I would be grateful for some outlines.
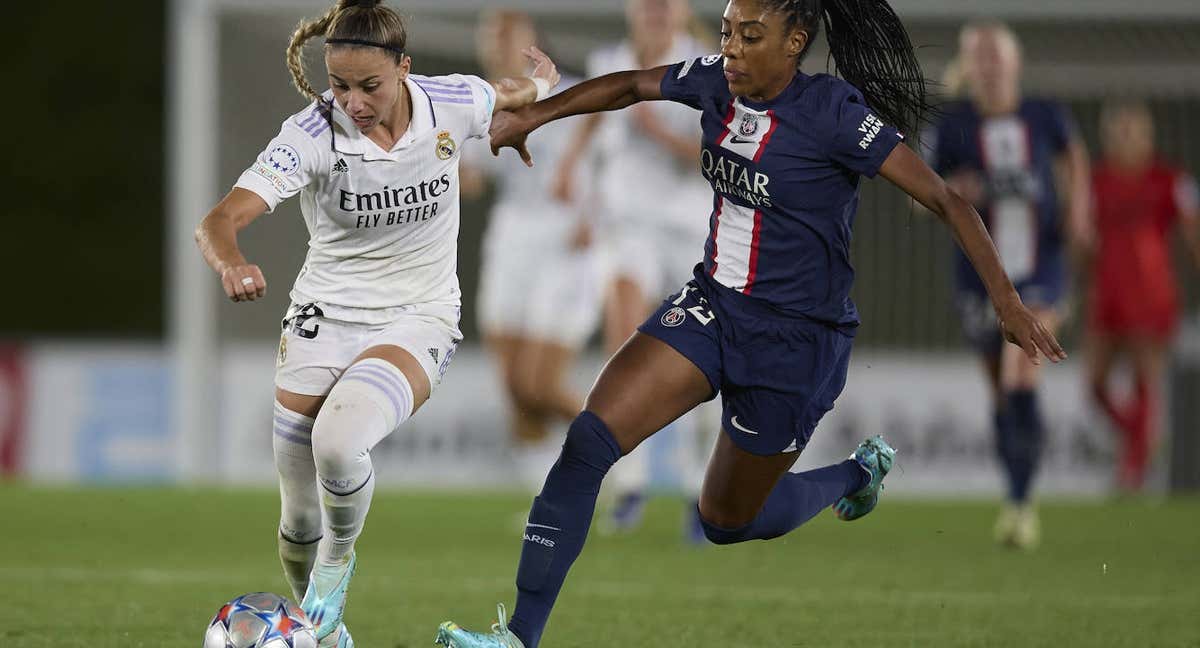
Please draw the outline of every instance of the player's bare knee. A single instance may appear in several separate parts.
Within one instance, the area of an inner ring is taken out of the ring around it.
[[[508,385],[511,397],[515,405],[523,411],[536,415],[543,413],[546,408],[546,397],[540,390],[537,381],[531,378],[518,375]]]
[[[698,506],[701,519],[704,523],[706,537],[711,541],[717,544],[727,544],[714,539],[714,535],[724,538],[728,536],[717,531],[738,529],[752,522],[757,513],[739,509],[743,507],[722,505],[714,502],[702,494]],[[709,529],[713,526],[717,529]]]

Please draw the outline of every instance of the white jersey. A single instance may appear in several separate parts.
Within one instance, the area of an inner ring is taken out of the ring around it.
[[[464,162],[473,165],[486,172],[495,181],[496,193],[489,227],[493,229],[502,226],[507,229],[510,225],[500,222],[516,218],[520,222],[513,225],[533,234],[529,229],[546,227],[568,231],[574,227],[584,208],[584,202],[578,195],[570,203],[564,203],[551,196],[551,189],[564,153],[578,126],[576,117],[549,122],[536,130],[527,140],[527,147],[534,161],[535,167],[528,168],[514,150],[504,149],[499,156],[493,156],[487,141],[470,143],[464,153]],[[576,167],[576,187],[581,186],[587,173],[586,160]],[[552,96],[572,87],[579,80],[563,77]]]
[[[335,101],[331,111],[315,102],[283,123],[280,133],[234,185],[260,195],[272,211],[281,201],[300,193],[302,213],[310,236],[308,253],[290,295],[294,304],[318,303],[330,319],[376,325],[396,320],[408,305],[429,303],[459,305],[461,296],[456,271],[459,218],[459,148],[468,139],[487,135],[496,98],[492,86],[478,77],[463,75],[428,77],[410,75],[405,82],[414,110],[409,128],[389,152],[362,134]],[[331,91],[323,97],[331,102]]]
[[[606,209],[618,220],[647,226],[660,225],[696,234],[694,244],[701,244],[706,236],[713,192],[700,173],[698,160],[683,161],[639,131],[630,109],[606,114],[600,135],[602,166],[599,182]],[[642,104],[638,108],[651,110],[661,123],[677,135],[699,141],[702,136],[699,111],[675,102],[661,101]],[[592,78],[610,73],[642,68],[629,41],[623,42],[595,51],[588,59],[588,75]],[[665,57],[651,65],[664,65],[702,57],[709,53],[707,48],[688,35],[679,35]],[[670,200],[664,200],[664,188],[669,188]]]

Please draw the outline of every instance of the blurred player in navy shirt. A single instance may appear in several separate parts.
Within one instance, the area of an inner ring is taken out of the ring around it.
[[[961,34],[961,69],[970,99],[944,105],[940,120],[926,139],[930,164],[955,190],[978,209],[1002,259],[1005,270],[1024,301],[1049,331],[1056,330],[1067,281],[1066,238],[1070,237],[1080,248],[1087,247],[1089,175],[1087,153],[1065,108],[1053,102],[1023,97],[1020,90],[1021,51],[1015,35],[1001,23],[979,23],[965,27]],[[956,300],[968,342],[981,354],[992,394],[997,449],[1008,481],[1007,502],[995,526],[997,542],[1030,549],[1038,540],[1038,520],[1031,502],[1032,484],[1043,442],[1043,423],[1037,396],[1039,368],[1016,349],[1004,344],[985,287],[966,256],[959,252],[956,262]],[[1064,212],[1055,178],[1058,166],[1062,166],[1068,205]]]
[[[614,73],[579,85],[529,109],[501,116],[492,129],[492,149],[511,145],[528,161],[525,136],[545,123],[574,114],[620,109],[641,101],[668,99],[701,110],[702,139],[701,172],[713,188],[710,233],[692,281],[664,302],[607,364],[570,429],[560,457],[530,511],[517,577],[517,608],[510,624],[503,613],[492,633],[474,633],[447,621],[440,627],[439,642],[458,648],[535,648],[567,573],[583,547],[602,479],[612,464],[665,424],[721,393],[724,426],[711,459],[698,507],[706,534],[716,544],[781,537],[831,505],[840,519],[858,519],[872,510],[895,453],[879,436],[864,441],[846,462],[801,473],[789,472],[822,415],[830,409],[845,384],[849,353],[860,320],[849,295],[854,276],[848,253],[862,176],[883,175],[946,221],[983,279],[1007,334],[1032,359],[1066,357],[1055,339],[1021,302],[977,213],[912,152],[892,124],[915,127],[926,105],[924,79],[903,25],[885,0],[731,0],[724,11],[721,53],[654,69]],[[801,73],[798,66],[823,25],[841,78]],[[670,187],[662,187],[662,201],[671,200]]]

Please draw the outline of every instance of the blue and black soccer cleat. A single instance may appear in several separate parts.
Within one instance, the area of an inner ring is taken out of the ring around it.
[[[451,621],[443,622],[439,628],[435,643],[450,648],[525,648],[521,640],[509,631],[507,627],[507,615],[503,604],[497,604],[497,623],[493,624],[490,633],[479,633],[466,630]]]
[[[880,492],[883,488],[882,482],[893,466],[896,451],[883,440],[882,436],[877,435],[862,442],[849,458],[856,461],[870,476],[867,485],[852,495],[840,498],[832,507],[838,518],[844,521],[856,520],[870,513],[877,505]]]

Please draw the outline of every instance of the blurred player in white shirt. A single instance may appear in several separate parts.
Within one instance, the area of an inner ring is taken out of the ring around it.
[[[342,620],[346,590],[355,569],[354,542],[362,530],[374,487],[370,449],[404,422],[432,395],[461,337],[458,327],[460,293],[456,272],[460,146],[468,139],[486,136],[494,111],[515,108],[547,95],[559,78],[552,61],[536,49],[525,53],[536,65],[531,77],[488,82],[469,75],[427,77],[411,74],[403,18],[376,0],[341,0],[322,17],[299,25],[286,54],[296,87],[313,103],[284,121],[280,132],[197,229],[197,240],[206,261],[219,274],[226,295],[235,302],[253,301],[265,295],[266,283],[259,268],[246,260],[237,244],[237,232],[297,193],[310,235],[308,255],[292,289],[277,361],[273,446],[281,491],[280,556],[293,593],[317,628],[321,646],[353,646]],[[320,96],[306,80],[302,62],[303,44],[322,35],[330,90]]]
[[[551,181],[568,140],[574,131],[573,122],[565,120],[548,128],[545,137],[529,143],[529,151],[538,162],[533,169],[526,168],[515,156],[493,157],[485,143],[472,143],[464,153],[463,188],[468,195],[482,193],[485,175],[495,183],[496,197],[484,239],[478,314],[487,347],[496,359],[510,404],[510,425],[514,438],[514,458],[520,478],[536,493],[560,451],[561,437],[550,434],[552,423],[567,424],[582,410],[582,397],[570,387],[566,374],[577,354],[599,321],[602,279],[581,199],[562,200],[550,194]],[[478,31],[478,52],[482,66],[491,78],[517,77],[528,71],[529,59],[521,52],[537,44],[536,27],[527,15],[511,11],[495,11],[484,14]],[[573,84],[565,78],[559,91]]]
[[[658,295],[688,283],[696,262],[695,251],[708,238],[708,218],[696,216],[711,211],[712,193],[705,180],[694,172],[700,156],[701,134],[694,109],[671,102],[650,102],[617,112],[584,116],[556,177],[555,194],[567,198],[585,190],[574,183],[575,166],[594,143],[599,160],[595,188],[598,230],[597,240],[604,251],[609,278],[605,298],[605,339],[608,352],[613,354],[656,307]],[[629,38],[596,51],[589,57],[587,73],[592,78],[623,70],[653,67],[709,55],[713,48],[698,41],[686,30],[692,17],[688,0],[628,0],[626,10]],[[609,530],[624,530],[638,525],[649,477],[648,457],[644,449],[625,458],[610,474],[616,500]],[[708,455],[707,436],[696,438],[703,415],[690,414],[671,425],[675,460],[686,492],[695,499],[703,474],[702,457]],[[690,528],[692,539],[703,539],[698,523]]]

